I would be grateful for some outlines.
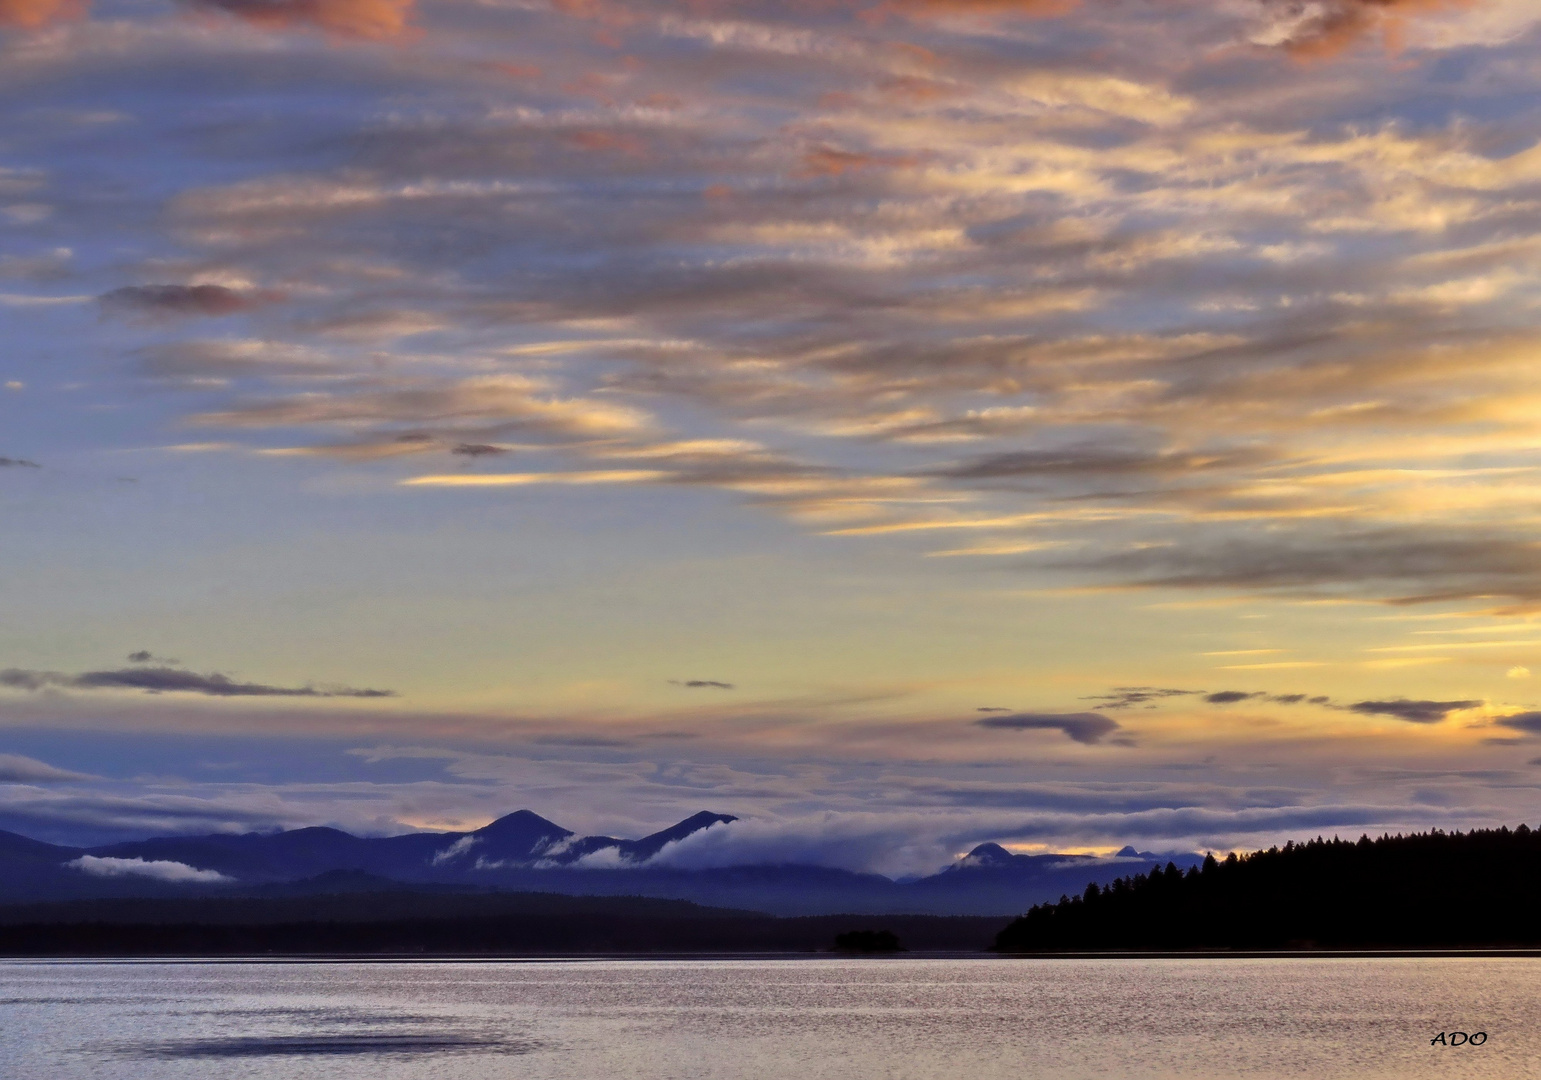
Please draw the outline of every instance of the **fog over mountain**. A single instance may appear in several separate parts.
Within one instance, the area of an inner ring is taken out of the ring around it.
[[[0,831],[0,902],[201,895],[295,895],[411,889],[485,890],[670,898],[784,915],[850,912],[981,915],[1011,914],[1152,862],[1174,858],[1185,866],[1198,862],[1199,855],[1140,852],[1128,846],[1113,857],[1013,854],[997,843],[982,844],[937,874],[900,879],[813,864],[783,861],[694,866],[679,857],[709,838],[725,836],[740,819],[704,810],[670,827],[638,839],[579,835],[528,810],[519,810],[471,832],[420,832],[384,837],[360,837],[334,828],[314,827],[279,832],[163,837],[83,848],[49,844]]]

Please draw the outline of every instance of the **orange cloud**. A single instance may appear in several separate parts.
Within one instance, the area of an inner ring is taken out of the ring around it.
[[[309,24],[339,36],[377,41],[397,36],[405,32],[415,0],[200,0],[200,6],[220,10],[257,25],[269,27],[285,27],[297,24]]]
[[[0,0],[0,26],[12,26],[26,28],[38,27],[54,21],[79,15],[84,6],[76,0]]]

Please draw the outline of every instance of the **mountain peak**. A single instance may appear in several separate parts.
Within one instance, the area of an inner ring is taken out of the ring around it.
[[[726,824],[738,820],[735,816],[705,811],[701,811],[665,829],[624,845],[622,849],[629,859],[639,862],[652,858],[667,844],[678,841],[716,824]]]
[[[701,811],[671,827],[668,831],[680,830],[687,835],[692,832],[720,823],[725,824],[738,820],[736,816],[705,811]]]
[[[572,832],[527,809],[523,809],[504,816],[469,834],[466,840],[473,837],[481,857],[492,859],[511,859],[521,860],[533,858],[552,846],[573,836]]]
[[[477,835],[498,835],[516,831],[526,831],[534,829],[565,835],[572,835],[571,831],[567,830],[530,810],[522,809],[498,818],[473,832]]]
[[[961,861],[961,865],[968,867],[982,867],[1010,865],[1015,857],[1012,853],[997,843],[988,842],[978,845]]]

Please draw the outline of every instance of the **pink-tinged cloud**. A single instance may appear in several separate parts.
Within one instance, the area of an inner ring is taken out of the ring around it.
[[[1279,46],[1300,58],[1323,58],[1337,55],[1365,38],[1380,35],[1389,49],[1399,48],[1409,18],[1474,6],[1481,0],[1323,0],[1309,5],[1297,0],[1264,0],[1265,7],[1281,15],[1301,18]],[[887,0],[873,11],[928,12],[938,14],[961,12],[996,12],[1043,17],[1065,16],[1082,6],[1083,0]],[[1214,0],[1181,0],[1187,6],[1214,6]]]
[[[198,7],[223,11],[255,25],[278,28],[300,25],[310,25],[342,37],[370,40],[384,40],[401,35],[407,29],[415,0],[198,0]]]
[[[910,155],[880,154],[848,151],[823,146],[811,148],[804,153],[797,175],[807,177],[839,176],[846,173],[874,168],[900,168],[914,166],[919,159]]]
[[[406,30],[416,0],[194,0],[196,7],[220,10],[253,24],[270,27],[310,25],[342,37],[377,40],[399,36]],[[0,0],[0,26],[34,28],[83,14],[88,6],[87,0]]]
[[[567,143],[576,149],[598,152],[606,152],[638,157],[646,155],[647,149],[646,144],[637,136],[627,133],[602,130],[579,130],[567,135]]]
[[[1298,0],[1261,0],[1266,11],[1280,19],[1294,22],[1273,45],[1303,59],[1335,56],[1364,39],[1380,36],[1389,48],[1398,49],[1409,18],[1474,6],[1483,0],[1318,0],[1310,5]],[[893,16],[916,18],[996,14],[1019,17],[1054,18],[1070,15],[1080,9],[1108,6],[1108,0],[873,0],[803,0],[794,7],[806,11],[847,9],[868,23],[878,24]],[[741,13],[757,6],[754,0],[553,0],[553,7],[567,15],[603,22],[612,26],[626,26],[652,15],[677,12],[693,15]],[[1217,0],[1167,0],[1171,8],[1218,7]]]
[[[1080,6],[1080,0],[889,0],[883,7],[903,11],[926,10],[939,13],[968,12],[1004,12],[1013,14],[1052,17],[1067,14]]]
[[[0,26],[10,26],[24,28],[36,28],[58,20],[79,16],[84,6],[76,0],[0,0]]]
[[[1389,49],[1399,48],[1408,18],[1473,6],[1476,0],[1326,0],[1317,14],[1304,20],[1282,44],[1291,54],[1304,58],[1331,57],[1351,47],[1362,39],[1379,34]],[[1296,0],[1272,0],[1270,7],[1284,9],[1293,7]]]
[[[922,104],[940,100],[958,95],[961,91],[959,87],[950,84],[916,76],[905,75],[888,78],[881,81],[876,87],[882,95],[891,100],[912,104]]]

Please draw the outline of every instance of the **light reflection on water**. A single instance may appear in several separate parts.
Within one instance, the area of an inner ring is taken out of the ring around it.
[[[1504,1078],[1541,1076],[1541,960],[1523,958],[1051,960],[893,958],[866,960],[623,961],[514,963],[0,963],[0,1071],[11,1080],[165,1080],[219,1078],[366,1080],[601,1080],[1066,1080],[1146,1078]],[[1433,1034],[1456,1029],[1489,1033],[1482,1047],[1430,1047]]]

